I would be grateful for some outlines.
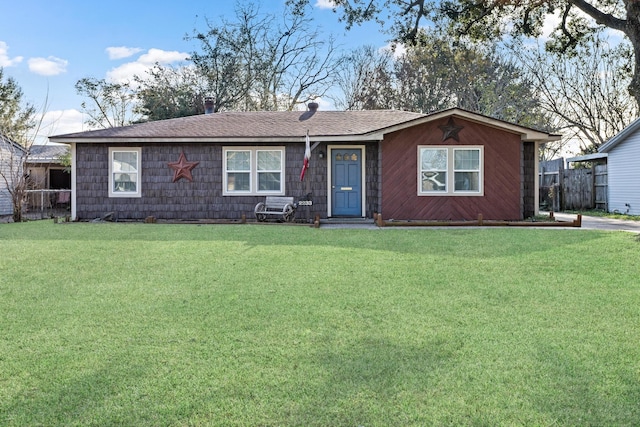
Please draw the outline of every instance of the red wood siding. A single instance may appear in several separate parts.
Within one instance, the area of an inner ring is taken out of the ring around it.
[[[443,132],[438,126],[447,124],[447,118],[439,120],[388,135],[382,143],[382,215],[384,219],[421,220],[468,220],[477,219],[479,213],[485,220],[522,220],[521,136],[483,125],[454,117],[455,124],[464,127],[458,134],[460,142],[452,138],[442,142]],[[484,196],[418,196],[418,145],[450,146],[457,145],[484,146],[484,173],[483,178]]]

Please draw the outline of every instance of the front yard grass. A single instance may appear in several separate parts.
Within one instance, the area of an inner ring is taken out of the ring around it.
[[[390,229],[368,230],[242,225],[58,224],[44,221],[0,225],[0,426],[48,425],[135,425],[308,426],[539,425],[570,426],[637,425],[640,412],[640,243],[632,233],[576,230],[497,228],[473,229]]]

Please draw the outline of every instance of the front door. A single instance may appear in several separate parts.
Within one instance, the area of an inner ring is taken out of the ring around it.
[[[364,151],[360,148],[350,148],[348,149],[334,149],[331,151],[332,181],[331,185],[332,189],[332,216],[362,217],[362,153]]]

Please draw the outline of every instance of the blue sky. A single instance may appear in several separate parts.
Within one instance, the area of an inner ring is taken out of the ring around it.
[[[77,95],[74,86],[77,81],[84,77],[116,79],[143,73],[145,69],[157,62],[164,64],[178,64],[198,47],[195,42],[184,40],[194,29],[206,29],[206,19],[216,20],[223,16],[229,19],[234,17],[235,0],[191,0],[184,2],[161,0],[150,2],[146,0],[113,0],[109,2],[88,2],[73,0],[24,0],[8,2],[2,6],[0,17],[0,64],[6,76],[14,78],[23,90],[25,99],[47,113],[41,136],[85,130],[80,105],[83,99]],[[334,34],[344,49],[366,44],[384,47],[386,37],[375,24],[346,31],[330,8],[330,0],[313,0],[313,19],[322,34]],[[285,0],[262,0],[260,9],[265,12],[281,11]]]

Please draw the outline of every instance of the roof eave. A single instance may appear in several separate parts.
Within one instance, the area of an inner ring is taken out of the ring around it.
[[[528,128],[476,113],[458,108],[453,108],[437,112],[382,129],[379,131],[383,134],[389,133],[404,129],[413,126],[452,116],[456,116],[473,122],[482,124],[521,135],[522,141],[545,142],[557,141],[561,139],[561,135],[547,133]]]
[[[244,143],[262,143],[271,144],[294,143],[300,143],[305,141],[305,136],[298,137],[218,137],[214,138],[208,137],[155,137],[151,138],[147,137],[109,138],[108,137],[92,138],[80,138],[50,137],[51,142],[72,144],[81,143],[116,143],[120,144],[125,143],[137,144],[144,143]],[[355,141],[361,142],[368,141],[379,141],[384,138],[384,134],[377,132],[361,135],[314,135],[309,137],[314,141],[321,142],[332,142]]]
[[[640,128],[640,118],[638,118],[628,126],[621,131],[616,135],[603,144],[598,150],[598,152],[607,153],[631,134]]]

